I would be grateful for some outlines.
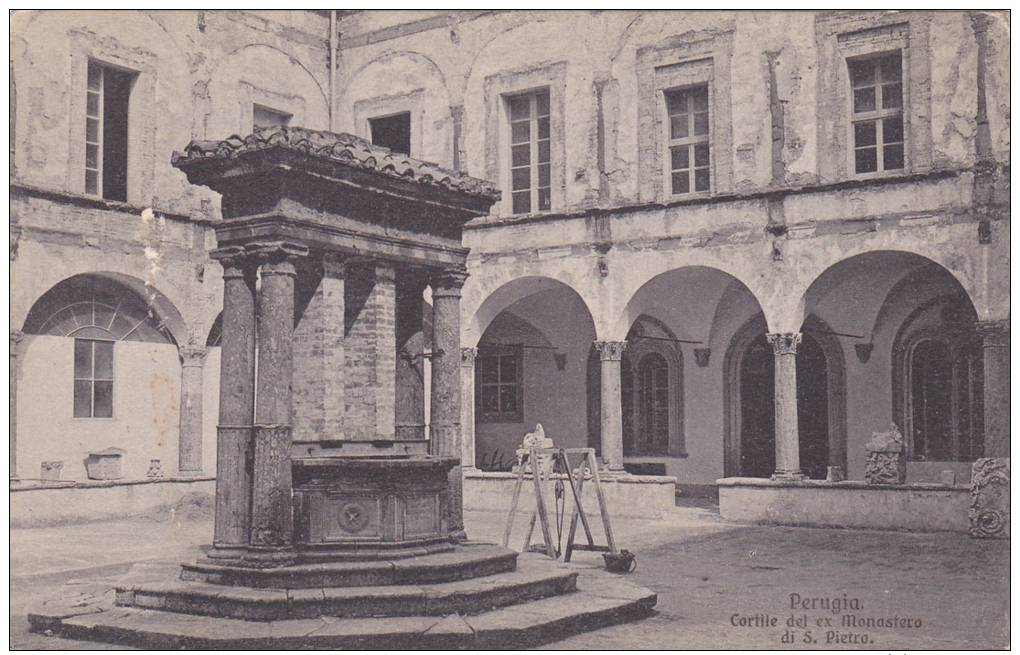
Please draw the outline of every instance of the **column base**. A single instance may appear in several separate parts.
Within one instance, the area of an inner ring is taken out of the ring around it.
[[[781,471],[778,470],[771,476],[771,480],[776,481],[802,481],[807,479],[807,476],[800,471]]]

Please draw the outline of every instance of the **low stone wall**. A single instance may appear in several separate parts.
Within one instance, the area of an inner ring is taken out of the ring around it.
[[[966,485],[948,486],[936,484],[872,485],[859,481],[849,481],[833,483],[817,480],[793,481],[777,481],[759,478],[726,478],[718,480],[720,515],[728,521],[822,527],[865,528],[891,530],[967,532],[969,527],[968,512],[970,489]]]
[[[158,479],[68,482],[24,482],[12,483],[10,489],[10,527],[35,527],[131,517],[153,512],[176,504],[187,494],[200,493],[212,495],[216,489],[214,477],[169,477]]]
[[[675,507],[676,478],[668,476],[619,475],[600,479],[611,517],[646,518],[660,518],[663,513]],[[465,510],[479,510],[499,512],[509,512],[516,477],[515,473],[497,472],[466,471],[463,490]],[[521,493],[517,511],[529,513],[535,509],[533,477],[528,475]],[[598,516],[599,508],[592,480],[586,480],[582,492],[582,502],[587,515]],[[566,479],[561,473],[548,480],[543,488],[546,504],[550,513],[554,512],[554,482],[557,477]],[[573,502],[569,485],[564,481],[564,489],[567,499],[565,503],[566,511],[570,511]]]

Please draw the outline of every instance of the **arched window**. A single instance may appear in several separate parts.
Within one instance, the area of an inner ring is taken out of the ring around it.
[[[638,396],[641,406],[641,410],[640,451],[665,454],[668,448],[669,426],[669,389],[668,366],[664,357],[657,353],[649,353],[642,358],[639,365],[639,385]]]
[[[129,289],[113,281],[95,276],[76,276],[55,286],[38,300],[27,317],[24,331],[29,334],[74,338],[73,395],[73,416],[77,418],[109,418],[113,417],[114,367],[114,344],[118,341],[138,341],[174,344],[171,334],[159,319],[154,309]]]
[[[654,318],[642,316],[635,323],[627,337],[628,345],[621,362],[621,401],[624,455],[629,457],[683,455],[682,389],[683,369],[679,343],[668,329]]]
[[[983,455],[983,355],[979,338],[973,328],[973,316],[961,309],[958,298],[942,298],[919,309],[905,322],[898,335],[894,351],[897,363],[895,368],[898,412],[911,459],[930,461],[971,461]]]

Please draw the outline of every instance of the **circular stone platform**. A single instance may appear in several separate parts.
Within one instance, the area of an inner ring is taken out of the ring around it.
[[[279,587],[256,588],[180,580],[177,567],[170,565],[138,565],[113,587],[83,595],[79,585],[65,596],[46,603],[28,614],[32,629],[69,637],[150,648],[227,649],[303,648],[356,649],[496,649],[532,647],[567,635],[649,615],[656,602],[656,593],[589,565],[563,564],[536,553],[520,555],[497,546],[467,542],[452,552],[399,560],[403,571],[388,584],[362,586],[357,578],[327,580],[336,586],[290,587],[281,578]],[[482,561],[510,561],[511,567],[498,572],[474,567]],[[344,563],[331,566],[356,567],[365,563]]]

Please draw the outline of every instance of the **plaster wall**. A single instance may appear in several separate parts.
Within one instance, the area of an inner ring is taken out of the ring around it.
[[[145,478],[151,459],[159,459],[165,472],[172,475],[177,469],[180,384],[180,367],[174,345],[124,341],[116,342],[114,349],[114,417],[109,419],[73,418],[74,339],[62,337],[26,335],[22,342],[23,361],[18,388],[32,390],[18,395],[19,438],[18,443],[18,463],[23,478],[39,478],[41,461],[63,460],[62,480],[87,480],[84,461],[90,452],[116,447],[124,450],[122,472],[124,478]]]

